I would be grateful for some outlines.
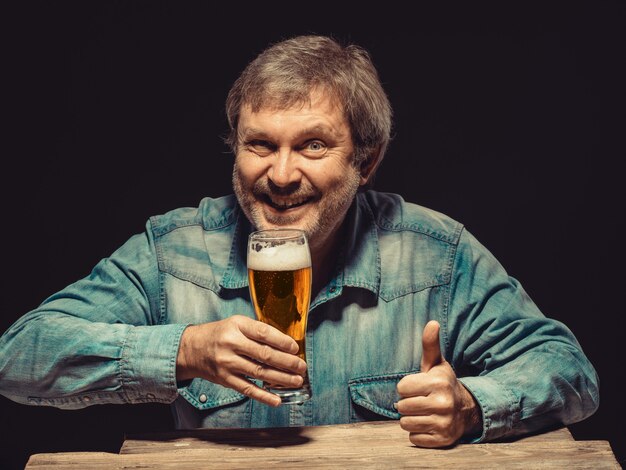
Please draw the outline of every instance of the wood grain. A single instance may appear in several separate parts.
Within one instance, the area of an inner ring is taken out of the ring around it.
[[[412,446],[408,440],[408,433],[400,428],[396,421],[381,421],[352,424],[290,428],[243,429],[201,429],[166,433],[134,435],[127,436],[119,453],[124,454],[172,451],[184,448],[208,449],[230,447],[255,449],[263,447],[275,448],[306,445],[308,447],[322,450],[331,447],[341,446],[344,442],[351,446],[356,444],[352,441],[358,440],[358,445],[363,447],[388,445],[394,447],[400,445]],[[566,427],[549,432],[525,437],[512,442],[521,442],[574,441],[573,437]]]
[[[164,469],[218,468],[223,469],[266,468],[433,468],[456,467],[472,469],[511,468],[569,468],[620,469],[608,443],[604,441],[575,441],[566,428],[509,442],[478,444],[462,444],[446,449],[423,449],[413,446],[396,422],[375,422],[352,425],[319,426],[294,428],[256,429],[211,429],[131,436],[125,441],[119,454],[95,452],[82,452],[32,455],[26,469],[76,469],[80,468],[107,469],[149,468]]]

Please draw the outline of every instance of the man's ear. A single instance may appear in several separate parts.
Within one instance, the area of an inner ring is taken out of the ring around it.
[[[381,161],[381,146],[378,146],[370,151],[368,158],[363,161],[360,166],[360,186],[363,186],[367,184],[376,170]]]

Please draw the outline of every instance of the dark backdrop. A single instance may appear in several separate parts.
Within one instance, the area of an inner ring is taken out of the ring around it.
[[[601,377],[601,406],[593,417],[570,428],[577,439],[609,439],[619,459],[626,459],[626,441],[621,427],[626,414],[619,378],[624,373],[622,349],[624,338],[623,270],[624,194],[622,163],[624,157],[625,3],[598,2],[500,9],[480,5],[409,12],[385,3],[386,11],[339,11],[319,5],[291,12],[293,4],[250,12],[243,4],[231,10],[204,2],[23,2],[3,14],[8,34],[3,57],[5,133],[2,172],[3,263],[0,332],[51,294],[84,275],[134,233],[141,232],[147,217],[181,206],[196,205],[201,198],[229,193],[232,158],[221,140],[227,128],[222,105],[230,85],[247,62],[271,42],[300,33],[327,33],[365,46],[372,54],[395,111],[394,138],[376,181],[376,189],[401,193],[406,199],[442,211],[464,223],[524,286],[545,314],[563,321],[573,330]],[[168,429],[172,424],[167,406],[103,406],[74,411],[20,406],[0,396],[0,466],[22,468],[29,454],[50,451],[97,450],[117,451],[125,433]]]

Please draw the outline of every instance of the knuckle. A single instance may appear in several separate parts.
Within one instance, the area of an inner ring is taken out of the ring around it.
[[[440,394],[439,394],[435,397],[438,409],[447,411],[453,409],[454,405],[454,401],[451,395],[451,394],[446,393],[442,393]]]
[[[442,384],[441,385],[441,389],[445,392],[451,395],[455,390],[455,383],[449,380],[445,379],[444,379]]]
[[[299,373],[302,374],[306,373],[307,369],[307,365],[305,361],[301,359],[296,357],[297,358],[294,358],[293,370],[294,370]]]
[[[433,376],[431,380],[432,380],[431,385],[435,388],[439,390],[445,390],[450,387],[449,381],[445,377],[441,376]]]
[[[261,322],[257,322],[256,329],[256,334],[257,334],[259,338],[263,340],[268,338],[270,334],[270,329],[269,325],[266,324]]]
[[[258,354],[258,359],[264,363],[268,363],[271,361],[273,354],[272,348],[270,346],[266,345],[262,345],[259,349]]]
[[[264,376],[265,370],[264,366],[259,363],[254,366],[253,365],[253,370],[251,371],[252,377],[258,378],[262,378]]]
[[[223,381],[228,380],[231,375],[231,369],[230,365],[226,364],[220,364],[218,367],[214,368],[213,372],[213,376]]]
[[[207,340],[218,346],[230,345],[237,341],[237,339],[241,337],[241,331],[234,316],[229,318],[215,322],[214,325],[213,331],[207,335]]]
[[[249,382],[247,384],[243,385],[239,391],[239,392],[248,397],[253,397],[256,389],[255,385]]]
[[[438,424],[438,428],[443,435],[449,436],[452,429],[454,425],[454,421],[450,415],[446,415],[448,416],[443,416]]]
[[[230,331],[234,328],[238,328],[238,321],[236,316],[233,316],[220,321],[221,331],[222,335],[226,332]]]
[[[437,421],[433,426],[433,430],[438,439],[441,443],[441,445],[446,445],[451,444],[455,442],[454,433],[454,428],[455,424],[453,419],[448,416],[444,417],[440,417]]]
[[[224,320],[225,324],[226,330],[232,332],[239,332],[243,334],[241,330],[245,329],[247,323],[251,321],[251,319],[242,315],[235,315]]]
[[[238,342],[238,336],[235,331],[231,329],[226,329],[219,337],[218,342],[223,346],[232,349]]]
[[[231,364],[231,360],[229,355],[224,352],[226,351],[221,350],[217,350],[214,356],[214,361],[218,369],[229,369]]]

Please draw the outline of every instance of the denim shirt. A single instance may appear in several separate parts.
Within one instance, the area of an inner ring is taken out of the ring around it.
[[[419,372],[422,352],[421,334],[426,323],[433,318],[441,324],[441,351],[481,408],[483,432],[476,442],[520,434],[551,426],[579,421],[593,413],[598,405],[598,377],[568,327],[543,315],[520,285],[462,225],[440,213],[403,201],[400,196],[370,191],[358,194],[348,214],[345,241],[332,278],[311,303],[306,339],[306,356],[313,397],[304,404],[272,408],[219,385],[200,379],[178,385],[175,375],[177,350],[185,325],[221,320],[236,314],[254,317],[249,295],[246,265],[246,243],[251,227],[233,196],[202,200],[198,208],[182,208],[150,219],[143,234],[136,235],[108,258],[101,260],[90,275],[45,300],[41,306],[21,318],[0,338],[0,393],[16,402],[72,409],[96,404],[160,402],[172,404],[176,427],[263,427],[317,425],[400,418],[393,405],[399,398],[395,387],[403,376]]]

